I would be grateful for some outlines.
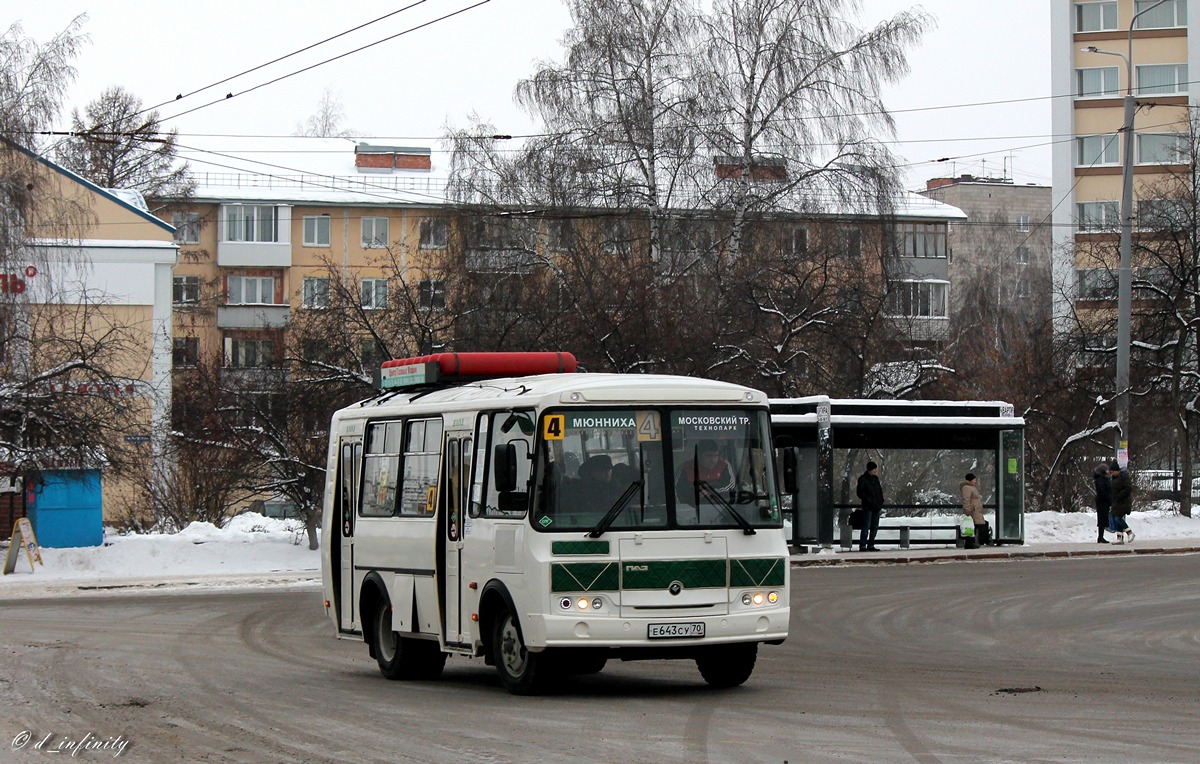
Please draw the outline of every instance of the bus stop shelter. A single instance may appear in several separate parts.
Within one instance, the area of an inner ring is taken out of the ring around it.
[[[847,522],[850,509],[858,504],[853,488],[867,461],[877,461],[885,495],[884,515],[960,515],[959,482],[968,471],[978,475],[986,513],[994,514],[993,535],[997,543],[1022,544],[1024,501],[1024,419],[1015,416],[1011,403],[976,401],[917,401],[834,399],[824,396],[770,400],[772,426],[778,456],[786,449],[793,449],[797,490],[791,497],[791,542],[794,548],[833,545],[838,524]]]

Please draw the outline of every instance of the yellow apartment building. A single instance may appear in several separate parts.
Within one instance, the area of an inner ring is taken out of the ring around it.
[[[1188,108],[1196,102],[1197,63],[1200,59],[1200,0],[1051,0],[1051,30],[1052,122],[1055,139],[1053,158],[1053,187],[1055,191],[1053,280],[1055,325],[1061,330],[1069,329],[1073,307],[1083,315],[1112,315],[1116,308],[1118,246],[1123,178],[1123,96],[1131,89],[1137,100],[1133,156],[1134,228],[1150,188],[1167,173],[1185,169],[1179,162],[1189,141]],[[1116,334],[1089,338],[1098,348],[1113,347]]]

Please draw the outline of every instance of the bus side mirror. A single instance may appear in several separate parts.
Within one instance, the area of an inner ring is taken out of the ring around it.
[[[799,487],[797,477],[799,464],[798,453],[797,449],[789,447],[784,449],[782,455],[784,492],[789,495],[797,493]]]
[[[493,470],[496,491],[500,493],[513,492],[517,486],[517,459],[515,443],[510,442],[494,446]]]

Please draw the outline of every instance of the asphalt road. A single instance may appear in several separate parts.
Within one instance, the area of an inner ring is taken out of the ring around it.
[[[335,640],[314,589],[248,590],[210,594],[105,594],[0,603],[0,761],[110,760],[149,762],[793,762],[1193,762],[1200,759],[1200,555],[1171,555],[928,565],[811,568],[794,570],[792,636],[780,647],[763,647],[754,677],[744,687],[717,692],[706,687],[691,662],[611,663],[602,674],[576,679],[547,697],[510,697],[483,661],[450,660],[442,680],[427,684],[383,680],[362,644]]]

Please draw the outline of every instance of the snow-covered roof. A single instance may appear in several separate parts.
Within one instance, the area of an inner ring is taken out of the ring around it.
[[[146,204],[144,198],[140,192],[134,189],[123,189],[107,188],[103,190],[111,195],[116,197],[123,201],[128,205],[149,214],[150,210]]]
[[[195,185],[194,200],[200,202],[242,201],[305,205],[358,206],[402,206],[435,207],[453,204],[446,191],[449,173],[444,152],[424,147],[383,147],[372,145],[372,149],[393,148],[398,152],[420,153],[430,159],[430,170],[395,169],[383,171],[355,167],[356,146],[366,146],[365,142],[347,138],[278,137],[265,138],[232,136],[228,137],[189,137],[178,144],[180,158],[189,162]],[[968,216],[958,208],[907,190],[898,198],[893,214],[904,219],[965,220]],[[831,215],[858,217],[863,213],[834,210]]]

